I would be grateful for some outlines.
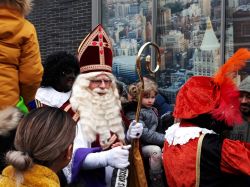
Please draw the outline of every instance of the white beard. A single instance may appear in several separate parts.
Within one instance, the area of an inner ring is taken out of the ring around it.
[[[121,105],[118,92],[114,81],[115,81],[114,77],[109,76],[112,80],[112,87],[106,91],[108,92],[104,95],[99,95],[94,89],[93,91],[88,88],[89,82],[83,75],[79,75],[76,80],[72,89],[72,96],[70,100],[73,110],[78,111],[80,115],[80,119],[79,122],[82,127],[83,135],[91,142],[96,141],[96,135],[99,135],[99,140],[101,145],[105,145],[108,141],[111,136],[110,132],[114,133],[118,136],[119,140],[124,141],[124,137],[125,138],[121,115],[120,116]]]

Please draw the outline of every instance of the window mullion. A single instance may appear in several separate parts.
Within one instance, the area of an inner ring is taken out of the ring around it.
[[[225,14],[226,10],[226,3],[225,1],[227,0],[221,0],[221,8],[222,6],[221,11],[221,40],[220,42],[221,46],[220,44],[221,54],[220,52],[221,65],[224,64],[225,60],[225,47],[226,43],[225,39],[226,27],[226,14],[225,16],[226,12]]]

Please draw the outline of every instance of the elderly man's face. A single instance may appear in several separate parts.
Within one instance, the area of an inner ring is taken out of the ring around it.
[[[108,76],[104,74],[101,74],[97,76],[90,80],[89,89],[95,91],[100,95],[104,95],[106,94],[106,90],[108,90],[111,86],[112,81],[111,80]]]
[[[240,93],[240,109],[243,114],[243,115],[248,116],[250,115],[250,92],[246,92],[242,91]]]

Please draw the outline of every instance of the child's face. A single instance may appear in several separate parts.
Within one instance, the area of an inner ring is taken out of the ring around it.
[[[151,94],[144,95],[142,99],[142,105],[145,107],[149,108],[153,106],[155,100],[156,94],[153,90],[152,92],[149,93]]]

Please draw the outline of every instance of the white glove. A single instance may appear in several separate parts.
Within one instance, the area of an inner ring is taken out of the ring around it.
[[[133,139],[140,138],[142,134],[143,128],[143,124],[141,123],[136,123],[136,122],[134,119],[130,124],[129,128],[127,132],[127,138],[128,140]]]
[[[107,151],[107,161],[108,165],[115,168],[119,168],[119,169],[127,167],[129,164],[128,158],[129,154],[129,150],[131,146],[132,145],[128,145],[126,146],[122,146],[116,147]]]
[[[127,167],[129,164],[128,157],[129,159],[129,150],[131,146],[132,145],[129,145],[125,146],[119,146],[111,149],[107,151],[106,150],[107,156],[107,164],[112,167],[121,169]]]
[[[84,161],[83,160],[82,167],[84,169],[94,169],[109,166],[116,168],[124,168],[128,166],[129,164],[128,158],[129,156],[129,150],[131,146],[132,145],[128,145],[126,146],[119,146],[106,151],[104,151],[93,153],[88,154]]]

